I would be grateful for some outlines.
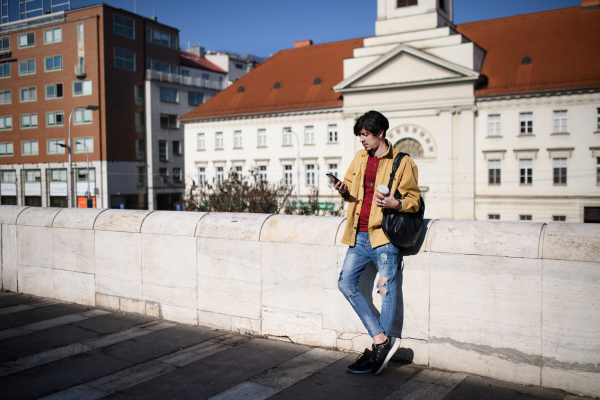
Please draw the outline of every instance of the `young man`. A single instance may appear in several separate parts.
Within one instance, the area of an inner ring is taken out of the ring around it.
[[[348,201],[347,222],[342,242],[350,246],[347,253],[338,283],[339,289],[350,303],[373,339],[372,350],[367,349],[347,370],[353,373],[363,373],[372,372],[375,376],[382,370],[398,348],[400,343],[399,339],[389,336],[395,314],[396,302],[396,275],[399,249],[392,245],[384,233],[381,226],[384,208],[413,212],[418,212],[420,205],[420,191],[417,184],[418,176],[417,168],[411,157],[405,156],[396,172],[390,195],[384,196],[376,190],[378,185],[388,185],[394,158],[397,153],[385,138],[389,125],[388,121],[380,112],[370,111],[358,119],[354,127],[354,134],[359,137],[364,149],[357,153],[346,174],[343,182],[339,180],[335,186],[343,200]],[[379,321],[357,287],[360,276],[370,261],[374,262],[378,270],[380,278],[377,284],[378,293],[382,296],[382,307]],[[398,189],[402,195],[401,200],[396,200],[393,195]]]

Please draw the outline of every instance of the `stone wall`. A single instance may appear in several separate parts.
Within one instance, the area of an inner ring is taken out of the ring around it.
[[[179,322],[277,338],[312,345],[359,351],[370,345],[370,337],[336,286],[347,248],[339,242],[346,222],[344,218],[255,214],[132,211],[92,209],[64,209],[0,206],[1,242],[1,284],[4,289],[77,303],[149,315]],[[399,277],[402,284],[393,334],[403,336],[399,356],[433,367],[466,372],[529,385],[540,385],[600,397],[600,225],[592,224],[490,222],[430,220],[417,249],[404,252],[404,264]],[[379,308],[380,300],[373,287],[377,270],[369,265],[359,287]]]

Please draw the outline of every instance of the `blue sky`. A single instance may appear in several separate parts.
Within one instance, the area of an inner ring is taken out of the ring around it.
[[[250,53],[260,56],[268,56],[282,49],[293,47],[294,41],[308,39],[320,43],[374,35],[374,24],[376,17],[376,0],[259,0],[255,1],[241,0],[200,1],[196,0],[136,0],[136,13],[151,18],[155,5],[158,21],[180,29],[180,45],[185,48],[188,43],[198,43],[208,49],[217,50],[226,50],[242,54]],[[582,0],[454,0],[454,24],[580,5]],[[133,12],[134,0],[105,0],[106,4]],[[72,0],[72,8],[98,3],[98,0]],[[18,4],[17,0],[10,0],[16,10]],[[51,0],[44,0],[48,6]]]

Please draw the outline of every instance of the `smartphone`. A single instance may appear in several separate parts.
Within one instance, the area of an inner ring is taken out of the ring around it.
[[[334,185],[338,183],[336,182],[339,182],[339,179],[334,175],[330,173],[327,173],[326,176],[330,178],[333,182]]]

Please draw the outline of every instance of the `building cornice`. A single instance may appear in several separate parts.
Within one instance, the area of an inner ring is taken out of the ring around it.
[[[218,121],[244,120],[251,119],[285,117],[320,114],[324,114],[342,112],[343,106],[338,107],[307,109],[295,109],[250,113],[244,113],[231,115],[215,116],[183,118],[178,119],[180,122],[187,123],[213,122]]]

